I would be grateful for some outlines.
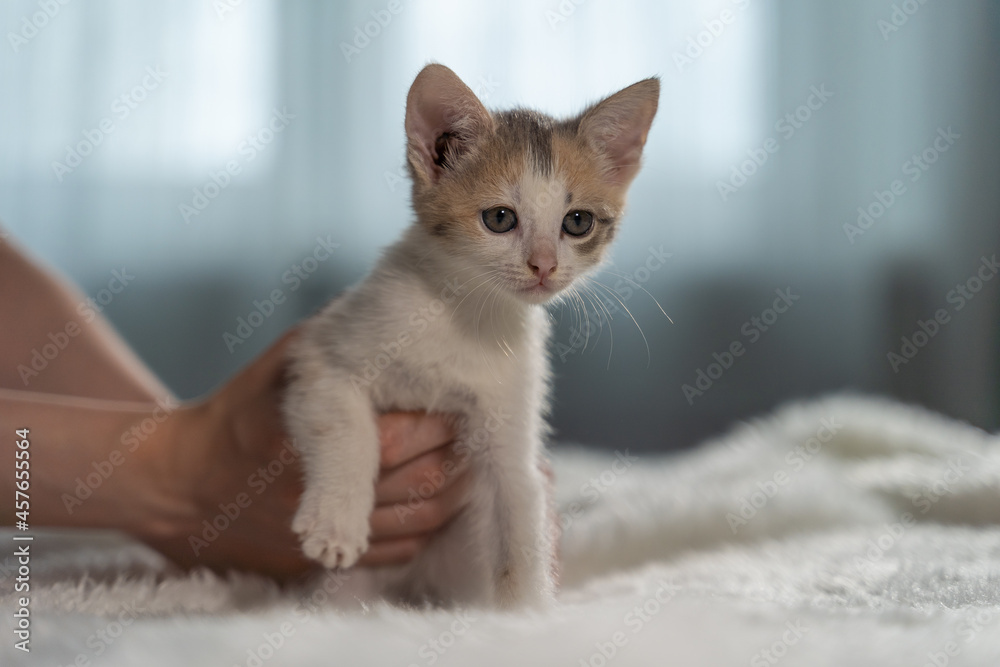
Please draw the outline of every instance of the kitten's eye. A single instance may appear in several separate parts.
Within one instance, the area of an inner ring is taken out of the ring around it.
[[[483,211],[482,215],[482,219],[487,228],[496,233],[504,233],[514,229],[517,225],[517,216],[513,209],[503,206],[499,206]]]
[[[593,214],[587,211],[570,211],[564,218],[562,227],[565,232],[573,236],[583,236],[593,227]]]

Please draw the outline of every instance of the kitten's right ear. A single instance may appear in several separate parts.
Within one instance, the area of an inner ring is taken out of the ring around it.
[[[492,117],[473,92],[451,69],[439,64],[429,64],[419,73],[410,88],[407,98],[405,128],[408,140],[408,159],[415,176],[427,184],[435,184],[446,169],[471,147],[478,137],[492,129]]]

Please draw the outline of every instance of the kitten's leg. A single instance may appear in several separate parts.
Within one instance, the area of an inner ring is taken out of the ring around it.
[[[291,528],[301,536],[304,554],[330,567],[351,567],[368,547],[370,515],[374,506],[374,488],[378,470],[379,446],[374,410],[368,397],[357,391],[343,373],[315,363],[298,365],[298,377],[288,388],[285,411],[288,429],[303,457],[305,488]]]
[[[522,431],[507,433],[492,432],[486,442],[478,443],[466,432],[455,448],[460,457],[471,456],[473,480],[461,514],[436,536],[405,573],[405,579],[390,586],[395,596],[412,603],[431,601],[449,604],[496,605],[507,608],[539,604],[551,599],[554,593],[553,570],[554,548],[547,509],[546,482],[534,459],[536,448],[524,446],[528,441]],[[471,423],[484,423],[474,418]]]
[[[514,441],[490,449],[485,473],[491,477],[490,484],[496,492],[492,519],[496,528],[496,557],[493,574],[495,600],[501,606],[507,608],[525,604],[539,604],[551,600],[554,594],[554,583],[552,579],[554,552],[553,536],[549,526],[546,496],[546,482],[536,459],[540,447],[525,447],[524,440]],[[504,440],[532,437],[513,428],[512,432],[501,434]]]

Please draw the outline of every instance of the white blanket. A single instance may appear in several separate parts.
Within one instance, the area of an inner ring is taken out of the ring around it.
[[[1000,665],[1000,438],[923,411],[873,399],[836,397],[788,407],[681,456],[653,458],[623,451],[610,456],[560,448],[554,456],[563,529],[563,589],[554,609],[516,614],[480,610],[411,611],[353,601],[337,607],[323,601],[324,591],[284,593],[258,577],[171,573],[156,555],[117,536],[54,532],[36,537],[31,564],[31,654],[14,650],[15,571],[9,556],[0,572],[0,605],[4,617],[0,664],[61,666],[260,665],[752,665]],[[339,581],[332,574],[324,584],[335,589]]]

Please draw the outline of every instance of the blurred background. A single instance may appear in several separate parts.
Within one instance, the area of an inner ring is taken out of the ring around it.
[[[991,1],[841,0],[836,2],[559,0],[280,2],[276,0],[145,2],[26,0],[0,4],[0,214],[8,233],[81,286],[164,381],[185,399],[210,393],[286,329],[366,273],[380,248],[394,240],[411,220],[403,158],[404,95],[415,74],[430,60],[450,65],[491,108],[525,105],[562,116],[644,77],[660,75],[663,94],[612,263],[599,277],[611,316],[592,309],[582,323],[571,308],[554,307],[557,439],[634,450],[680,449],[784,402],[844,390],[897,396],[994,431],[1000,424],[1000,282],[990,261],[1000,253],[1000,6]],[[277,288],[287,297],[238,345],[226,338]],[[108,289],[117,271],[128,283],[117,294]]]

